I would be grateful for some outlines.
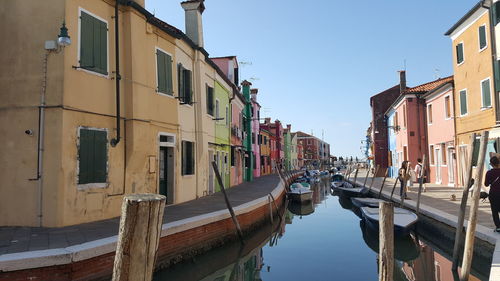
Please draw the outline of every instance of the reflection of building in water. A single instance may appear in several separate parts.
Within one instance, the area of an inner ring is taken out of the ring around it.
[[[453,281],[455,280],[452,273],[452,262],[431,248],[431,247],[420,242],[420,253],[419,257],[412,261],[402,263],[402,270],[407,280],[412,281]],[[478,281],[481,280],[471,274],[468,281]]]

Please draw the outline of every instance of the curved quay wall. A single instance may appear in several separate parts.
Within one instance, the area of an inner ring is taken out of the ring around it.
[[[86,280],[99,279],[112,276],[112,272],[117,239],[117,235],[65,248],[36,251],[31,251],[4,255],[0,257],[0,281],[31,280]],[[161,268],[206,251],[233,239],[237,239],[236,230],[227,209],[217,211],[169,223],[163,224],[158,250],[157,268]],[[270,196],[265,196],[238,206],[233,206],[234,211],[244,232],[248,232],[265,222],[270,220]],[[278,207],[282,207],[285,194],[285,183],[281,180],[271,193],[276,200]],[[273,215],[276,211],[273,206]]]

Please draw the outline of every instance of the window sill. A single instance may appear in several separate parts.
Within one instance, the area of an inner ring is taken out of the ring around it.
[[[481,109],[479,110],[484,111],[492,108],[492,106],[487,106],[489,107],[481,107]]]
[[[465,60],[461,61],[463,62],[457,63],[457,67],[458,67],[464,64]]]
[[[165,92],[156,91],[156,92],[158,95],[168,97],[172,99],[176,99],[175,98],[172,92],[172,94],[163,93]]]
[[[102,189],[107,188],[109,185],[109,183],[88,183],[84,184],[77,184],[77,189],[80,190],[85,190],[97,188]]]
[[[184,177],[193,177],[196,175],[194,174],[187,174],[183,175],[180,176]]]
[[[102,77],[107,79],[111,79],[109,75],[109,71],[107,74],[105,74],[88,69],[80,67],[80,66],[77,67],[73,66],[74,69],[78,71],[82,71],[96,76]]]
[[[480,53],[487,49],[488,47],[488,45],[486,45],[486,46],[479,50],[478,53]]]

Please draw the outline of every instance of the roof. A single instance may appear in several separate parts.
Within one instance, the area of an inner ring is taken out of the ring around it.
[[[481,0],[470,10],[457,22],[443,35],[449,36],[450,35],[462,24],[480,8],[485,6],[484,5],[483,0]]]
[[[442,78],[440,78],[436,80],[422,84],[418,86],[410,88],[408,88],[402,93],[405,94],[412,94],[410,93],[416,94],[423,93],[434,90],[436,88],[440,86],[449,82],[453,81],[453,75],[450,76]]]

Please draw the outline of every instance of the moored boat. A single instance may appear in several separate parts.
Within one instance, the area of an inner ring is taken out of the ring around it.
[[[297,202],[304,202],[311,201],[313,196],[313,192],[310,188],[305,186],[301,183],[294,183],[290,186],[290,190],[287,192],[287,196],[288,196],[290,200]]]
[[[351,199],[353,203],[353,204],[359,208],[364,207],[375,207],[373,208],[379,207],[379,203],[384,201],[385,200],[374,198],[361,198],[355,197]]]
[[[418,219],[417,215],[411,211],[405,209],[394,207],[394,231],[395,235],[403,235],[407,234],[412,230],[413,230]],[[361,207],[362,214],[368,225],[374,228],[374,229],[378,229],[379,225],[379,208]]]

